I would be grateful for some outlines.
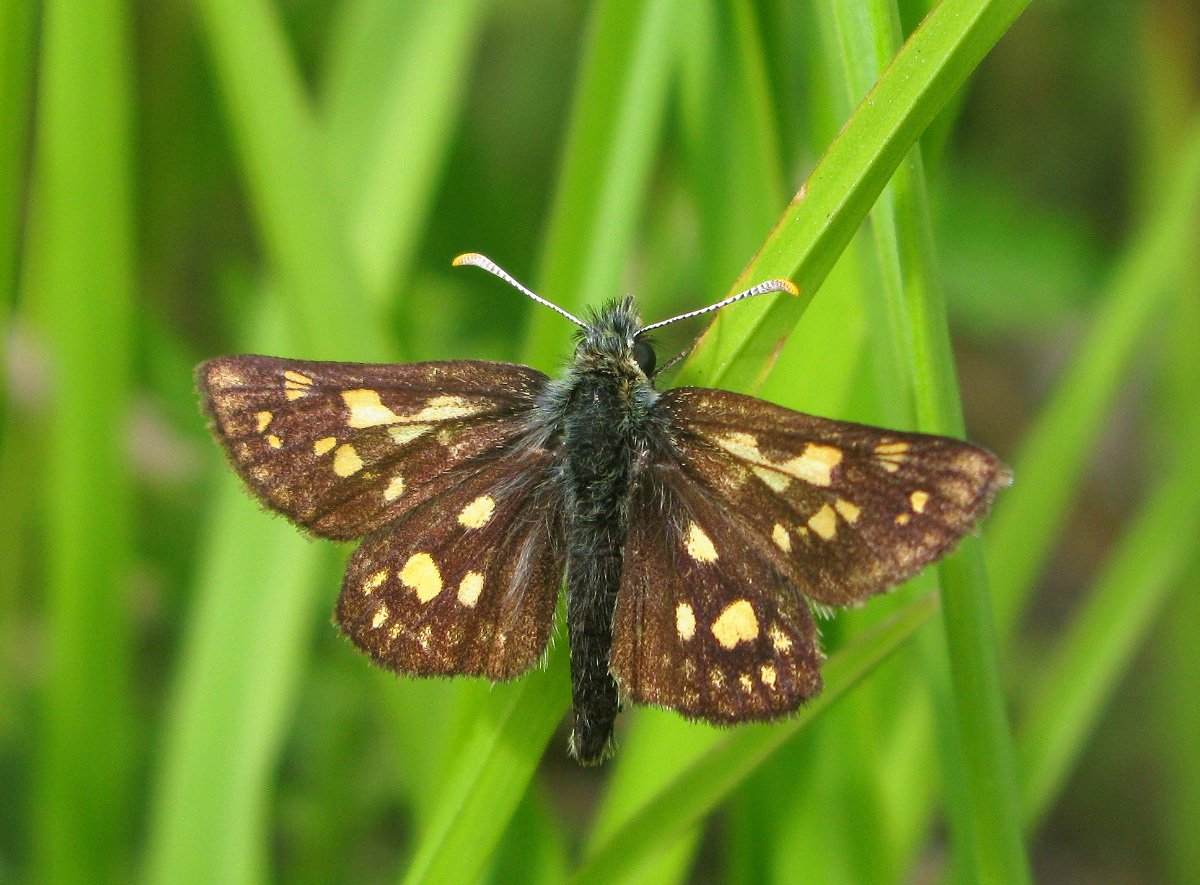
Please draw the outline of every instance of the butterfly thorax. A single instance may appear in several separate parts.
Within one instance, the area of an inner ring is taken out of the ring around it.
[[[622,554],[628,529],[628,509],[631,483],[656,434],[653,406],[658,396],[636,358],[634,349],[640,324],[630,298],[604,307],[580,334],[573,362],[563,377],[548,387],[545,404],[562,438],[562,493],[567,551],[568,618],[575,716],[571,750],[583,763],[597,763],[611,753],[612,729],[619,707],[618,691],[609,666],[614,614],[621,576]]]

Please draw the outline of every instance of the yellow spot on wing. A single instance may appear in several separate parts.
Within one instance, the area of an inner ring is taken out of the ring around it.
[[[740,641],[751,641],[759,636],[759,625],[752,606],[746,599],[739,599],[727,606],[714,622],[711,631],[719,643],[726,649],[733,649]]]
[[[344,478],[350,476],[361,470],[363,466],[363,462],[354,447],[349,444],[343,444],[337,448],[334,454],[333,467],[334,474]]]
[[[409,557],[400,574],[400,579],[404,585],[415,591],[418,598],[422,603],[427,602],[437,596],[442,591],[442,579],[439,569],[431,556],[425,552],[419,552]]]
[[[777,675],[774,667],[770,665],[763,665],[760,669],[760,674],[761,680],[767,687],[771,688],[775,687]]]
[[[495,509],[495,501],[490,496],[484,495],[478,497],[465,506],[458,516],[459,523],[465,527],[473,529],[481,528],[490,521]]]
[[[359,429],[397,423],[401,420],[398,415],[382,403],[378,392],[370,389],[344,390],[341,395],[350,412],[348,423],[350,427]]]
[[[906,525],[910,521],[911,517],[909,513],[901,513],[895,517],[894,521],[897,525],[902,526]]]
[[[715,438],[718,444],[733,455],[744,460],[753,461],[764,460],[758,448],[758,442],[756,437],[750,434],[741,432],[736,432]]]
[[[833,509],[828,504],[824,504],[807,522],[808,527],[819,536],[825,540],[830,540],[835,537],[837,529],[836,515]]]
[[[928,501],[930,496],[927,492],[918,490],[913,492],[910,497],[910,501],[913,511],[919,514],[924,512],[924,508]]]
[[[901,455],[907,452],[909,448],[909,444],[904,441],[896,441],[877,445],[874,450],[876,455]]]
[[[396,500],[403,492],[405,484],[403,477],[399,475],[395,475],[391,480],[383,495],[385,501],[390,502]]]
[[[271,448],[278,449],[282,448],[282,443],[279,437],[273,434],[271,434],[266,437],[267,441]]]
[[[695,560],[701,562],[713,562],[719,558],[718,554],[713,543],[700,526],[693,522],[689,526],[689,532],[686,546],[688,554]]]
[[[691,639],[694,634],[696,623],[694,613],[692,607],[687,603],[679,603],[676,609],[676,623],[677,633],[682,640],[686,641]]]
[[[336,438],[332,437],[325,437],[315,441],[313,445],[314,453],[318,456],[324,455],[335,447],[337,443]]]
[[[832,470],[842,461],[843,455],[839,448],[810,443],[801,455],[779,465],[780,469],[791,475],[815,485],[828,486],[832,483]]]
[[[390,613],[386,605],[381,605],[374,615],[371,625],[371,629],[376,629],[383,625],[388,620]]]
[[[427,433],[432,429],[430,425],[426,424],[405,424],[390,427],[388,432],[395,444],[399,445],[403,445]]]
[[[786,528],[779,523],[775,523],[773,528],[772,537],[775,543],[785,552],[790,552],[791,548],[791,543],[790,536]]]
[[[739,677],[739,682],[742,689],[748,693],[752,692],[754,688],[753,682],[749,674],[741,674]]]
[[[770,488],[777,493],[783,492],[791,484],[791,477],[779,471],[760,466],[752,466],[751,471]]]
[[[421,422],[425,421],[440,422],[468,416],[479,412],[481,407],[457,396],[439,396],[430,399],[420,411],[406,418],[406,420]]]
[[[787,653],[792,647],[793,643],[790,637],[776,625],[770,629],[768,636],[773,647],[778,653]]]
[[[847,523],[854,524],[857,520],[861,511],[859,507],[852,503],[844,499],[839,498],[835,502],[835,508]]]
[[[387,570],[380,570],[371,575],[363,584],[362,591],[364,595],[369,595],[381,586],[387,577]]]
[[[264,432],[270,423],[273,417],[272,411],[259,411],[256,414],[257,427],[256,425],[257,432],[261,433]]]
[[[458,601],[465,606],[470,608],[475,606],[483,588],[484,578],[480,572],[471,571],[467,573],[460,583],[457,595]]]
[[[300,373],[288,370],[283,373],[284,379],[285,395],[288,400],[294,400],[308,394],[313,382],[311,378]]]

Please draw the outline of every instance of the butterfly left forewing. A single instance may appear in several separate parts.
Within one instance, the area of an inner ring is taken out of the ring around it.
[[[674,432],[672,457],[689,477],[715,499],[729,518],[745,527],[748,545],[771,562],[811,601],[836,606],[854,605],[903,581],[950,550],[987,510],[995,494],[1012,476],[996,456],[977,446],[947,437],[895,431],[810,416],[731,392],[681,387],[665,393],[658,405]]]
[[[526,417],[547,377],[529,368],[510,364],[470,361],[431,362],[394,365],[303,361],[247,355],[213,359],[201,365],[196,374],[217,436],[246,483],[263,502],[318,535],[341,540],[359,537],[400,517],[460,479],[460,473],[482,458],[500,457],[526,427]]]
[[[807,603],[780,571],[748,544],[743,526],[729,519],[708,491],[688,477],[677,464],[662,460],[643,473],[633,491],[623,570],[614,626],[611,666],[625,699],[671,709],[690,717],[718,723],[770,719],[792,712],[802,701],[821,691],[820,654],[815,626]]]

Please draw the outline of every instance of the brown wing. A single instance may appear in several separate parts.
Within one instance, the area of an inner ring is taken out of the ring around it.
[[[344,632],[379,664],[392,671],[423,676],[460,674],[485,676],[494,680],[514,678],[537,664],[547,645],[564,568],[557,499],[547,481],[552,456],[545,450],[520,446],[510,454],[435,495],[368,537],[350,559],[337,608],[337,619]]]
[[[316,534],[340,540],[360,537],[406,514],[459,480],[458,470],[491,453],[499,452],[521,434],[528,412],[547,379],[542,373],[519,365],[473,361],[428,362],[396,365],[301,361],[262,356],[230,356],[201,364],[196,374],[216,434],[245,483],[266,504]]]
[[[748,548],[771,563],[805,596],[818,603],[839,606],[856,604],[916,574],[926,564],[945,555],[988,509],[996,492],[1011,481],[1011,473],[992,453],[971,444],[946,437],[902,432],[809,416],[735,393],[684,387],[666,392],[657,404],[674,430],[679,469],[719,502],[717,506],[745,529]]]
[[[670,708],[688,716],[718,723],[768,719],[787,714],[821,689],[820,653],[815,625],[806,600],[779,570],[748,543],[745,527],[729,517],[708,491],[686,475],[679,465],[660,462],[643,473],[632,495],[629,532],[614,627],[611,667],[624,696],[634,702]]]

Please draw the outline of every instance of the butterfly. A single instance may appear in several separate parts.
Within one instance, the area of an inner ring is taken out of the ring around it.
[[[479,361],[438,361],[395,365],[305,361],[254,355],[219,357],[198,366],[198,382],[215,434],[248,487],[261,502],[315,535],[340,541],[363,539],[349,561],[335,614],[341,630],[379,665],[402,675],[467,675],[510,681],[538,665],[547,650],[564,573],[574,721],[569,750],[581,764],[598,764],[613,752],[614,723],[623,703],[655,705],[719,725],[788,716],[822,688],[815,611],[857,604],[905,580],[949,551],[980,519],[1012,474],[991,452],[953,438],[883,429],[801,414],[749,396],[692,386],[656,391],[655,353],[647,332],[755,295],[798,291],[788,280],[770,280],[701,310],[643,326],[631,298],[613,301],[583,321],[538,296],[482,255],[467,252],[453,262],[485,269],[579,326],[573,360],[557,380],[522,365]]]

